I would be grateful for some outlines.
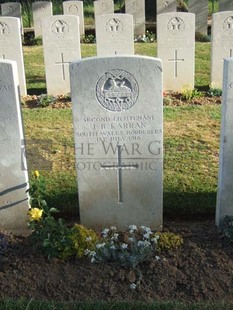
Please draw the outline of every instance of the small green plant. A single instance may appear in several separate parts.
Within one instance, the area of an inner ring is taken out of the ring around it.
[[[99,238],[98,236],[93,230],[85,228],[84,226],[76,223],[72,229],[72,234],[71,238],[73,243],[73,246],[75,250],[76,256],[79,258],[83,256],[84,256],[86,250],[88,249],[92,252],[95,248],[95,246],[99,240]]]
[[[96,43],[96,40],[94,35],[90,34],[89,35],[85,35],[81,36],[81,43],[93,44]]]
[[[210,84],[210,86],[208,92],[207,91],[208,96],[212,97],[216,96],[220,96],[219,97],[222,95],[222,89],[215,87],[214,84]]]
[[[146,39],[147,43],[151,43],[155,42],[156,38],[155,32],[154,34],[152,31],[148,31],[147,29],[146,34]]]
[[[122,266],[135,268],[140,262],[147,261],[155,255],[156,249],[157,240],[159,237],[153,235],[149,227],[142,226],[138,228],[134,225],[130,225],[128,231],[124,234],[117,231],[116,227],[105,228],[102,232],[102,242],[96,244],[95,250],[86,249],[85,254],[91,258],[91,262],[116,262]],[[158,261],[159,257],[154,256]]]
[[[191,87],[192,86],[186,85],[182,88],[181,92],[181,96],[183,100],[187,101],[191,100],[196,97],[200,97],[204,95],[196,89]]]
[[[56,101],[56,97],[52,96],[53,95],[41,94],[42,95],[38,96],[37,100],[37,104],[41,107],[46,107],[55,102]]]
[[[158,237],[158,241],[157,246],[158,250],[168,250],[175,249],[179,247],[183,244],[183,238],[180,236],[174,233],[168,232],[158,232],[154,235],[157,237]]]

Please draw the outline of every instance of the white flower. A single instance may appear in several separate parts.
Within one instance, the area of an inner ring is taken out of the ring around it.
[[[101,244],[96,244],[96,248],[99,249],[104,247],[105,245],[105,243],[99,243]]]
[[[113,245],[109,248],[112,250],[116,250],[116,246],[114,245]]]
[[[122,243],[121,246],[122,249],[127,249],[128,248],[128,244],[124,243]]]
[[[110,229],[106,228],[102,231],[102,235],[107,235],[109,231],[109,230]]]
[[[152,233],[150,228],[145,226],[140,226],[140,227],[143,232],[151,234]]]
[[[150,242],[146,240],[142,241],[143,240],[139,240],[137,243],[138,246],[141,247],[139,246],[146,247],[151,246]]]
[[[119,234],[117,233],[115,233],[111,238],[111,240],[113,240],[117,241],[118,239]]]
[[[112,231],[116,231],[116,227],[115,226],[111,226],[110,228]]]
[[[143,233],[143,238],[148,239],[150,238],[150,234],[152,233],[148,232],[144,234]]]
[[[88,237],[87,236],[86,241],[91,241],[92,239],[92,237]]]
[[[88,253],[92,252],[88,249],[87,248],[84,252],[85,257],[86,256],[90,254]]]
[[[156,243],[157,243],[157,238],[151,238],[151,242]]]
[[[129,232],[131,233],[135,231],[137,231],[137,226],[135,225],[130,225],[129,228]]]
[[[144,245],[144,241],[140,240],[137,242],[137,246],[139,246],[139,247]]]
[[[129,237],[128,240],[130,242],[134,242],[134,239],[131,237]]]
[[[91,263],[95,262],[95,258],[93,257],[91,257]]]
[[[133,284],[130,284],[130,289],[134,289],[132,290],[136,289],[137,285],[135,283],[131,283]]]
[[[155,258],[158,262],[160,259],[160,257],[159,256],[155,256]]]

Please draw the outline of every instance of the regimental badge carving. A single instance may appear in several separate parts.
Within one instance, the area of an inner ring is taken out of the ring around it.
[[[101,4],[101,11],[104,13],[108,12],[107,11],[107,7],[108,9],[107,3],[103,2]]]
[[[182,21],[182,19],[178,17],[175,17],[171,19],[168,24],[167,29],[173,31],[183,31],[185,28],[185,23],[183,19]]]
[[[8,25],[6,23],[0,22],[0,40],[2,40],[6,39],[6,38],[10,33],[10,29]]]
[[[110,111],[117,112],[124,111],[130,109],[134,105],[138,98],[139,90],[137,82],[133,76],[129,72],[122,70],[118,69],[114,69],[107,72],[102,76],[101,76],[96,85],[96,95],[97,99],[101,106]]]
[[[109,20],[106,24],[106,32],[110,33],[113,37],[114,36],[122,32],[123,30],[123,26],[120,20],[116,18],[113,18]]]
[[[11,5],[10,4],[7,8],[7,14],[11,14],[13,11],[13,6]]]
[[[78,6],[74,4],[72,4],[68,7],[68,11],[72,14],[77,14],[78,10]]]
[[[57,20],[57,21],[53,23],[52,28],[52,32],[57,38],[61,38],[62,37],[69,32],[69,28],[66,22],[62,20]]]
[[[233,16],[228,16],[224,21],[223,25],[223,29],[228,32],[231,32],[232,34],[233,30]]]
[[[163,4],[164,8],[167,8],[169,6],[169,2],[167,1],[166,0]]]
[[[133,12],[137,12],[139,8],[139,6],[138,2],[133,2],[132,4],[133,8]]]

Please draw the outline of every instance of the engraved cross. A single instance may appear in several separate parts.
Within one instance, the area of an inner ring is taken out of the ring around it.
[[[122,164],[121,159],[121,145],[117,145],[117,164],[115,165],[101,165],[101,169],[105,169],[110,170],[115,169],[117,170],[117,174],[118,192],[118,203],[123,203],[123,198],[122,181],[122,169],[127,169],[127,168],[131,169],[136,169],[138,168],[138,164],[134,165],[131,164],[127,165]]]
[[[177,54],[177,50],[175,50],[175,54],[174,59],[170,59],[167,61],[172,62],[174,62],[174,77],[177,77],[178,75],[178,62],[182,62],[184,61],[183,57],[182,59],[178,59]]]
[[[61,65],[62,67],[62,77],[64,81],[66,79],[65,72],[65,65],[69,64],[71,62],[68,62],[64,61],[64,56],[62,52],[61,55],[61,62],[55,62],[55,65]]]

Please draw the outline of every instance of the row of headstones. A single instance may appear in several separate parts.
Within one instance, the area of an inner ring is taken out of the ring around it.
[[[145,34],[145,0],[125,0],[125,10],[126,14],[132,14],[134,22],[134,35],[139,36]],[[201,1],[197,0],[189,0],[188,5],[188,11],[195,14],[196,18],[196,31],[206,35],[207,32],[208,6],[208,0]],[[41,18],[48,16],[52,16],[52,2],[44,1],[32,3],[32,8],[35,36],[42,36],[41,23]],[[63,1],[63,12],[67,15],[75,15],[79,17],[80,35],[85,35],[83,5],[83,1]],[[21,31],[23,31],[22,22],[21,7],[20,3],[9,2],[7,3],[1,4],[1,8],[2,16],[6,16],[17,17],[21,19]],[[113,0],[98,0],[94,2],[94,10],[95,18],[100,15],[105,14],[114,14],[114,4]],[[157,14],[161,14],[171,12],[175,12],[177,9],[177,0],[156,0]],[[219,1],[219,11],[233,10],[233,2],[225,0]]]
[[[94,58],[73,62],[70,66],[73,119],[75,140],[76,166],[78,177],[79,207],[81,223],[91,228],[100,229],[104,227],[114,225],[121,229],[125,229],[131,224],[148,226],[156,230],[161,229],[163,221],[163,132],[162,71],[162,61],[151,57],[135,56],[119,56],[121,57]],[[0,166],[0,229],[7,229],[20,232],[26,229],[28,202],[26,191],[28,187],[28,180],[25,145],[18,87],[18,78],[16,61],[0,60],[0,93],[1,103],[0,126],[1,147]],[[224,60],[224,70],[221,144],[216,216],[216,225],[221,225],[225,216],[233,216],[233,208],[231,203],[233,199],[233,163],[232,159],[233,147],[232,137],[233,125],[232,117],[233,113],[232,101],[233,91],[233,59]]]
[[[158,15],[157,39],[158,43],[158,57],[163,60],[164,72],[164,90],[180,91],[185,85],[194,88],[195,35],[195,16],[191,13],[181,13],[175,12]],[[45,65],[47,90],[48,94],[56,95],[65,94],[70,92],[70,85],[68,69],[68,64],[73,61],[81,58],[79,34],[79,28],[78,17],[73,16],[56,15],[42,19],[44,57]],[[97,43],[97,56],[107,56],[129,54],[134,54],[133,26],[133,20],[131,15],[127,14],[110,14],[99,16],[96,21],[97,23],[96,31]],[[217,87],[221,87],[222,83],[222,76],[223,58],[231,57],[233,49],[233,11],[213,14],[212,23],[211,79],[211,84]],[[13,60],[17,61],[19,74],[21,95],[26,95],[26,87],[22,46],[19,19],[10,17],[0,17],[0,41],[5,43],[0,45],[0,58]]]

